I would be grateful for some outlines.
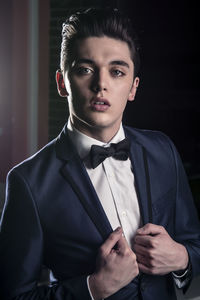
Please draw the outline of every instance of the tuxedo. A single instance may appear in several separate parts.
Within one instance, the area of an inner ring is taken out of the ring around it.
[[[18,296],[18,300],[31,299],[80,300],[78,299],[90,300],[86,278],[94,271],[97,252],[99,248],[112,232],[112,228],[103,209],[83,163],[68,136],[66,127],[58,137],[33,156],[11,170],[8,175],[7,184],[6,201],[2,217],[0,239],[0,296],[5,300]],[[173,144],[168,137],[159,132],[135,129],[124,127],[125,134],[131,142],[130,154],[135,180],[136,190],[143,224],[150,222],[164,227],[172,238],[185,246],[188,252],[192,269],[192,277],[200,273],[200,226],[185,173],[179,156]],[[156,276],[144,274],[140,274],[128,285],[107,299],[113,300],[133,300],[139,291],[143,300],[155,300],[159,299],[168,300],[176,299],[172,274],[171,273],[164,276]],[[37,286],[42,264],[51,270],[57,282],[51,286]]]

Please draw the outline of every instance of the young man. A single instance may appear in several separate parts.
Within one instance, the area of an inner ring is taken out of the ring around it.
[[[0,294],[3,299],[84,299],[143,300],[175,299],[174,281],[179,288],[187,289],[192,277],[200,273],[200,228],[183,168],[178,155],[171,141],[161,133],[134,129],[122,126],[122,117],[127,101],[134,100],[139,81],[138,74],[139,60],[137,43],[130,21],[116,10],[91,10],[71,16],[63,26],[63,37],[61,53],[61,69],[56,75],[58,90],[61,96],[68,98],[70,116],[68,123],[58,137],[35,155],[15,168],[9,173],[7,187],[7,198],[1,224],[0,247]],[[51,286],[39,286],[38,282],[42,264],[52,271],[55,281]]]

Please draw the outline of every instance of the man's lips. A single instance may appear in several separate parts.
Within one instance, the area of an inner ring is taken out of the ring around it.
[[[104,111],[106,110],[111,106],[108,100],[104,98],[96,97],[94,98],[92,98],[91,102],[90,100],[90,105],[93,110],[98,111]]]

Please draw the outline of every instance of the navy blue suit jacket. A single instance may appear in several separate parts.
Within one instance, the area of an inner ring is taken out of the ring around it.
[[[111,227],[83,164],[68,137],[65,128],[59,136],[35,155],[13,169],[8,175],[7,188],[7,197],[1,222],[0,245],[0,299],[42,299],[69,300],[90,299],[86,283],[86,277],[94,271],[96,257],[98,249],[112,231]],[[172,238],[181,243],[187,248],[192,266],[192,275],[194,276],[200,273],[200,228],[196,212],[181,161],[171,141],[164,135],[158,132],[132,129],[125,126],[125,134],[131,139],[131,152],[130,156],[134,172],[141,215],[144,224],[150,221],[156,224],[164,226]],[[174,291],[172,275],[158,276],[151,276],[143,273],[131,283],[109,298],[113,300],[132,300],[139,289],[144,300],[157,300],[162,296],[162,300],[176,299]],[[50,287],[37,285],[42,265],[52,270],[57,283]]]

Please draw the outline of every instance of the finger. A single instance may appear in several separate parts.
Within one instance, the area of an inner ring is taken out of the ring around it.
[[[155,272],[153,268],[151,267],[149,267],[145,265],[142,263],[138,263],[139,270],[143,273],[150,274],[154,274]]]
[[[122,235],[118,241],[117,244],[117,250],[123,252],[125,249],[130,248],[128,243],[123,233]]]
[[[156,238],[150,235],[136,235],[134,241],[135,242],[134,245],[139,245],[145,247],[152,247],[152,243],[153,239],[154,239]]]
[[[138,254],[145,256],[149,255],[148,254],[148,251],[147,250],[149,249],[140,245],[134,245],[134,251],[137,257]]]
[[[113,248],[122,236],[122,228],[120,227],[119,226],[116,230],[111,233],[107,239],[100,248],[100,251],[104,253],[105,255],[110,253]]]
[[[147,267],[151,267],[151,263],[145,256],[138,254],[137,255],[137,263],[140,264],[141,264]]]
[[[137,234],[144,235],[156,235],[164,232],[165,231],[164,227],[157,225],[149,223],[145,225],[137,230]]]

